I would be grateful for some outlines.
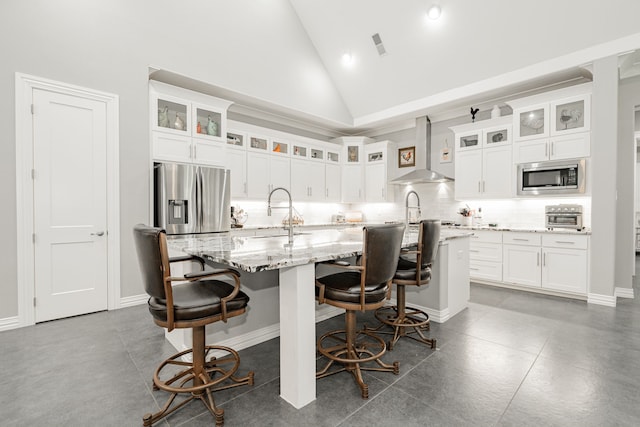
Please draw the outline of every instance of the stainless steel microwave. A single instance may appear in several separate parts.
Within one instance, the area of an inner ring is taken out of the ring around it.
[[[585,159],[575,159],[573,160],[549,161],[542,162],[518,164],[518,184],[517,195],[564,194],[580,194],[585,192]]]

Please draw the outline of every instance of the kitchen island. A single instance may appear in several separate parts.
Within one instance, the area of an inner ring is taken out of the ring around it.
[[[280,396],[296,408],[301,408],[315,399],[315,335],[316,309],[314,290],[316,272],[315,263],[335,259],[349,258],[361,254],[363,233],[361,227],[351,227],[308,231],[300,227],[290,248],[287,244],[287,235],[242,237],[227,233],[193,236],[168,236],[168,244],[172,253],[183,252],[200,257],[213,267],[230,266],[248,273],[242,275],[243,289],[251,298],[250,307],[244,324],[225,324],[228,329],[217,333],[215,339],[207,340],[220,343],[221,339],[226,340],[223,344],[242,348],[242,343],[253,345],[259,342],[254,339],[238,339],[237,335],[251,335],[251,316],[277,310],[279,315],[276,321],[272,318],[265,323],[277,323],[267,326],[260,323],[255,329],[275,328],[280,337]],[[468,252],[470,232],[443,229],[431,284],[408,296],[408,302],[426,311],[437,321],[443,321],[466,307],[469,293],[469,261]],[[418,241],[418,229],[410,228],[405,233],[402,246],[409,247]],[[188,342],[176,342],[175,335],[172,344],[181,350],[190,346]],[[277,303],[273,298],[274,281],[277,286]],[[268,334],[262,334],[265,339],[274,338]],[[343,311],[333,311],[337,315]],[[186,340],[187,335],[179,335]]]

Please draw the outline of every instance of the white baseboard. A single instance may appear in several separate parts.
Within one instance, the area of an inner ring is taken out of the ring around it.
[[[587,301],[589,304],[604,305],[602,306],[616,307],[616,297],[614,296],[605,295],[589,293]]]
[[[261,343],[277,337],[280,335],[279,323],[253,331],[221,341],[215,343],[215,345],[226,346],[234,349],[238,351]]]
[[[632,288],[628,288],[616,287],[614,293],[614,294],[617,297],[634,299],[634,289]]]
[[[444,310],[437,310],[414,304],[411,304],[411,307],[423,311],[429,315],[429,320],[438,323],[443,323],[450,319],[451,317],[449,308],[445,308]]]
[[[119,308],[123,308],[128,307],[140,305],[147,303],[149,296],[146,294],[137,295],[126,297],[120,298],[120,303]]]
[[[0,331],[3,331],[15,329],[22,326],[19,321],[18,315],[13,317],[11,317],[0,319]]]

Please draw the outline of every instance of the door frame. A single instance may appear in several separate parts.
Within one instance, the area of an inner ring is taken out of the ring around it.
[[[16,72],[15,77],[16,180],[17,246],[17,260],[18,328],[35,324],[35,308],[33,303],[35,295],[33,221],[34,213],[32,172],[33,168],[33,137],[32,114],[33,88],[104,102],[106,106],[107,138],[106,137],[107,187],[107,252],[108,256],[107,303],[108,310],[120,308],[120,260],[119,181],[119,99],[118,95],[108,93]]]

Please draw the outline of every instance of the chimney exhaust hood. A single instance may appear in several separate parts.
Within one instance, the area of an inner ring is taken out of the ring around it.
[[[400,185],[403,184],[434,183],[447,182],[453,181],[453,179],[435,171],[431,170],[431,123],[428,116],[416,118],[416,144],[426,143],[426,160],[425,167],[415,170],[392,180],[388,183]]]

